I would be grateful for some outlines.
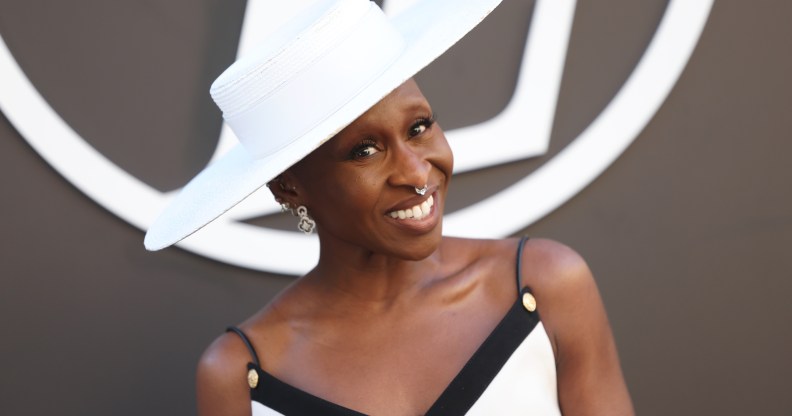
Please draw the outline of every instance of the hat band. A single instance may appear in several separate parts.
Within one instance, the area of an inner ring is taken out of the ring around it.
[[[370,8],[350,31],[349,35],[325,51],[324,55],[313,61],[288,81],[247,110],[225,119],[244,147],[254,158],[264,158],[287,146],[310,131],[323,121],[339,110],[389,67],[402,53],[406,44],[400,33],[393,27],[379,7],[372,2]]]

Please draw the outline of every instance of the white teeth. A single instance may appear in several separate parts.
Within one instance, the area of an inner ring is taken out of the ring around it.
[[[428,215],[430,212],[431,208],[426,200],[420,206],[422,212],[422,216]]]
[[[426,216],[431,212],[431,208],[434,204],[434,200],[431,194],[428,199],[422,203],[413,207],[403,210],[399,210],[391,212],[388,215],[395,219],[402,219],[413,218],[419,220]]]

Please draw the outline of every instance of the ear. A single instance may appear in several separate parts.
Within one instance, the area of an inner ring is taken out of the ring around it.
[[[298,182],[293,173],[288,169],[267,183],[267,186],[277,202],[280,204],[286,203],[293,209],[301,205],[299,192],[297,184]]]

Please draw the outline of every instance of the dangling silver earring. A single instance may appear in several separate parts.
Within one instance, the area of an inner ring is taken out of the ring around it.
[[[315,221],[308,215],[307,208],[301,204],[297,209],[296,212],[299,218],[298,227],[301,231],[303,231],[306,235],[310,235],[313,231],[316,225]]]

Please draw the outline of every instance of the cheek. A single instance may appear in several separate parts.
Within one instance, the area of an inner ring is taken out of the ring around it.
[[[315,219],[321,223],[329,224],[342,221],[349,217],[353,217],[360,222],[369,212],[375,212],[381,188],[377,183],[373,175],[351,174],[346,174],[339,177],[327,175],[319,177],[306,189],[309,193],[308,199],[313,207]]]
[[[361,174],[355,176],[348,182],[339,188],[351,210],[358,210],[371,211],[376,206],[379,199],[382,188],[382,184],[378,180],[376,175],[367,175]]]

